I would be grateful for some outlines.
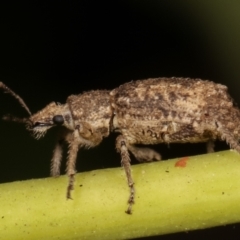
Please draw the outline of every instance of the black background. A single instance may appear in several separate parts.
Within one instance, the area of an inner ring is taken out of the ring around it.
[[[239,87],[240,25],[240,1],[179,1],[175,0],[149,1],[133,0],[123,1],[98,1],[80,0],[78,1],[37,1],[13,3],[0,6],[0,81],[4,82],[24,99],[33,113],[45,107],[49,102],[54,101],[64,103],[67,96],[93,89],[112,89],[127,81],[154,77],[186,77],[207,79],[227,85],[236,103],[240,103]],[[38,141],[34,140],[21,124],[0,121],[0,181],[5,182],[35,178],[49,177],[50,162],[57,129],[50,130],[46,137]],[[120,166],[120,158],[115,152],[114,135],[92,150],[82,150],[79,154],[77,169],[81,171]],[[221,239],[228,236],[232,239],[240,233],[238,224],[205,230],[161,236],[161,239],[208,239],[221,235]],[[203,144],[189,145],[182,145],[160,146],[159,149],[165,159],[201,153],[206,152]],[[20,106],[17,101],[7,94],[0,94],[0,116],[9,113],[21,117],[27,117],[27,113]],[[217,150],[228,148],[225,144],[218,143]]]

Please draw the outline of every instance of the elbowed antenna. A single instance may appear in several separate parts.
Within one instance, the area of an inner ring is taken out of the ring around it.
[[[4,119],[2,120],[15,122],[22,123],[28,123],[30,120],[27,118],[20,118],[13,116],[9,114],[5,115],[1,118]]]
[[[27,111],[30,116],[32,115],[31,112],[22,98],[14,92],[2,82],[0,82],[0,88],[4,89],[5,91],[6,92],[10,94],[19,101],[20,105]],[[16,119],[13,119],[13,121],[15,120],[16,122]]]

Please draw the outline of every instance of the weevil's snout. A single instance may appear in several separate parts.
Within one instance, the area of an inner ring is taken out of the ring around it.
[[[66,119],[69,119],[65,116],[69,113],[68,108],[65,103],[65,105],[55,104],[57,103],[53,102],[48,105],[42,110],[35,114],[30,117],[27,122],[27,129],[33,132],[34,137],[38,139],[45,135],[48,129],[49,129],[54,126],[59,126],[63,125],[66,126]]]
[[[51,127],[55,125],[63,125],[64,121],[64,119],[62,115],[56,115],[51,118],[41,119],[42,120],[33,121],[32,118],[28,119],[26,122],[29,129],[30,130],[41,128]]]

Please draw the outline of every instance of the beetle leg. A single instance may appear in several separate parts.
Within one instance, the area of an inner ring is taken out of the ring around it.
[[[209,140],[206,144],[207,153],[213,153],[214,151],[214,149],[215,145],[213,140]]]
[[[71,199],[71,190],[75,189],[74,188],[74,177],[76,172],[75,168],[77,156],[78,151],[79,147],[78,135],[78,131],[76,129],[71,136],[71,139],[68,139],[69,145],[69,152],[68,150],[69,155],[68,156],[67,167],[66,171],[69,178],[69,181],[67,189],[67,199]]]
[[[154,150],[150,148],[142,147],[137,147],[133,145],[129,145],[128,148],[128,149],[135,157],[139,162],[150,162],[155,161],[153,160],[160,161],[161,159],[161,155]]]
[[[60,175],[60,170],[62,158],[62,154],[63,150],[64,141],[66,137],[69,132],[64,129],[65,130],[62,130],[58,137],[57,142],[54,149],[53,154],[53,156],[51,160],[51,166],[50,175],[54,177],[56,177]]]
[[[127,146],[127,142],[125,138],[121,135],[117,137],[116,142],[116,146],[117,150],[121,155],[121,164],[123,167],[125,171],[127,177],[128,185],[130,189],[130,195],[128,201],[128,208],[126,211],[127,214],[131,214],[132,210],[132,206],[134,202],[135,191],[134,187],[134,183],[131,175],[131,171],[130,164],[131,160],[129,154]]]

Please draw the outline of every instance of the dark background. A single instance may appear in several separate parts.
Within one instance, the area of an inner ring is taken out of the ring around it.
[[[0,79],[23,98],[33,113],[45,107],[49,102],[54,101],[64,103],[69,95],[93,89],[112,89],[127,81],[155,77],[186,77],[207,79],[227,85],[232,96],[239,105],[240,101],[239,89],[240,83],[239,59],[240,55],[240,1],[209,1],[174,0],[143,1],[139,0],[101,1],[80,0],[78,1],[36,1],[0,6]],[[7,182],[27,179],[48,177],[52,152],[55,142],[56,128],[49,131],[46,137],[38,141],[33,139],[31,135],[26,131],[23,125],[0,121],[0,182]],[[120,166],[120,157],[115,153],[114,136],[107,139],[94,150],[82,150],[79,154],[77,169],[81,171]],[[161,239],[208,239],[221,235],[221,239],[228,236],[232,239],[240,233],[238,224],[205,230],[161,236]],[[159,146],[164,159],[194,154],[205,153],[205,149],[202,144],[186,145]],[[27,117],[27,113],[20,106],[16,100],[1,91],[0,96],[0,116],[9,113],[21,117]],[[217,150],[226,148],[225,144],[217,143]]]

